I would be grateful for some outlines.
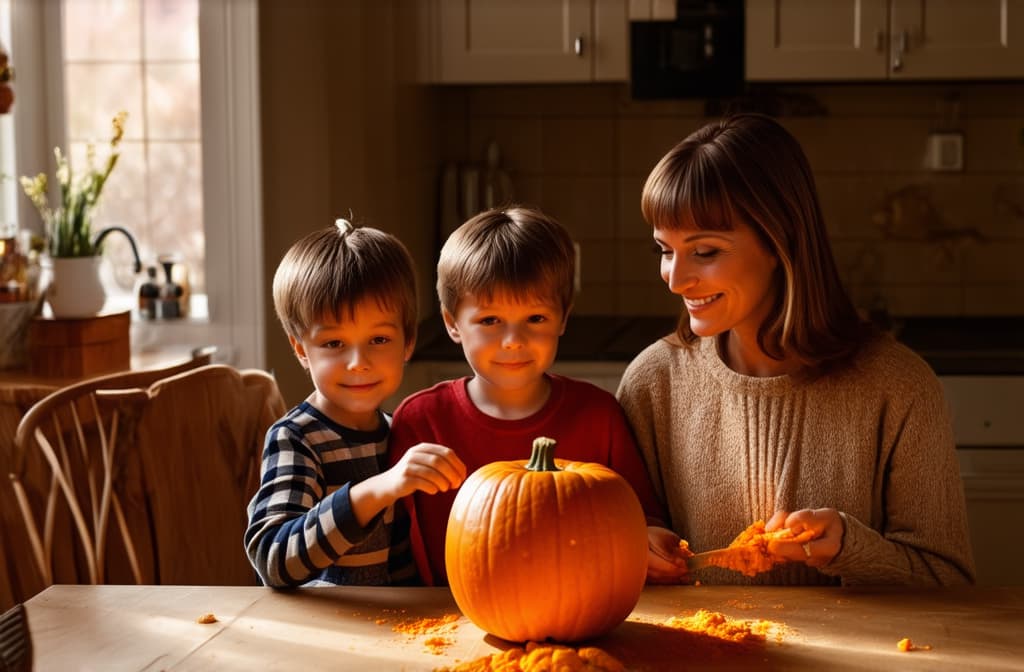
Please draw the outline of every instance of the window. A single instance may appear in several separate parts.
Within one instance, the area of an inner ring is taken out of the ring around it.
[[[202,205],[202,179],[200,123],[198,0],[62,0],[62,36],[64,109],[71,166],[84,165],[87,143],[94,142],[101,161],[114,114],[123,109],[129,113],[119,163],[101,198],[95,217],[98,225],[121,225],[135,236],[144,266],[157,265],[158,258],[180,259],[189,271],[189,284],[196,293],[205,294],[204,264],[205,244]],[[131,250],[125,238],[112,236],[106,251],[108,296],[113,291],[132,297],[136,281]]]
[[[16,127],[15,174],[53,173],[53,146],[69,148],[73,163],[81,159],[87,142],[95,141],[99,158],[103,158],[113,115],[122,108],[129,112],[120,160],[97,209],[97,226],[122,225],[137,237],[144,265],[165,252],[182,256],[199,309],[191,319],[133,323],[132,342],[134,350],[159,345],[217,345],[220,359],[236,365],[262,367],[265,362],[260,183],[257,0],[58,0],[12,4],[10,53],[18,75],[13,123]],[[108,291],[131,303],[137,276],[133,275],[129,246],[111,235],[106,275]],[[28,199],[18,196],[17,217],[22,227],[40,225]]]

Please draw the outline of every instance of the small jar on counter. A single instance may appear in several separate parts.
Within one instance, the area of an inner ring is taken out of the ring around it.
[[[155,266],[148,266],[146,270],[147,274],[146,278],[140,285],[138,291],[138,309],[140,318],[146,320],[151,320],[157,318],[157,312],[158,302],[160,298],[160,288],[156,281],[157,269]]]

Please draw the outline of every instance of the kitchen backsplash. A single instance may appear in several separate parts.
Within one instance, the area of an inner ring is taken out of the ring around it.
[[[892,315],[1024,315],[1024,112],[1024,83],[971,85],[893,85],[789,86],[747,102],[780,110],[780,119],[801,141],[813,167],[838,263],[857,304],[865,309],[884,308]],[[443,93],[444,157],[449,162],[481,162],[491,139],[500,145],[502,166],[511,179],[516,200],[540,206],[563,222],[581,245],[582,290],[577,300],[577,314],[676,314],[680,304],[661,284],[647,226],[639,213],[639,198],[646,175],[665,151],[711,118],[705,115],[705,101],[632,101],[625,85],[459,87]],[[954,131],[964,134],[962,172],[930,172],[925,167],[929,132]]]

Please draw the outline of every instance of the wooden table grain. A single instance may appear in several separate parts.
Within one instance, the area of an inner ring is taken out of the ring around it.
[[[280,591],[258,587],[127,586],[58,586],[49,588],[26,603],[39,670],[432,670],[500,651],[510,644],[487,635],[459,613],[447,588],[332,587]],[[980,588],[960,589],[674,586],[646,588],[630,618],[608,635],[590,643],[614,654],[632,670],[1024,670],[1024,588]],[[664,626],[668,617],[689,615],[701,608],[720,612],[733,619],[766,620],[775,624],[766,641],[742,646]],[[426,635],[403,634],[397,626],[409,618],[457,615],[454,629],[440,634],[446,643],[428,648]],[[896,644],[903,636],[932,649],[900,653]],[[217,622],[203,625],[196,619],[209,612],[215,615]]]

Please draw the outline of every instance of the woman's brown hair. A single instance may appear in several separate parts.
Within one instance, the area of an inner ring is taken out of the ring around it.
[[[654,168],[644,186],[641,203],[644,218],[654,229],[692,229],[733,230],[738,222],[749,224],[779,261],[776,281],[779,286],[774,309],[759,329],[758,344],[771,357],[793,356],[813,375],[849,361],[869,335],[872,328],[861,319],[842,284],[827,235],[811,168],[797,140],[779,122],[760,114],[738,114],[704,126],[671,149]],[[684,312],[676,332],[686,344],[697,341]]]

